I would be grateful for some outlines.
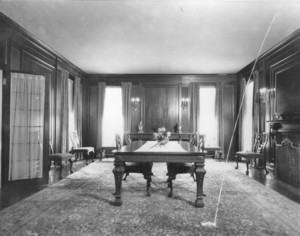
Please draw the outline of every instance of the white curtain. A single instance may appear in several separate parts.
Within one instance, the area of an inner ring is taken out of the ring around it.
[[[11,78],[10,114],[10,142],[9,165],[9,180],[40,178],[42,177],[43,157],[44,115],[45,80],[45,77],[40,75],[35,75],[12,73]]]
[[[252,151],[253,128],[253,81],[252,81],[247,84],[247,86],[245,90],[245,96],[243,104],[242,113],[242,132],[241,149],[244,151]]]
[[[1,180],[2,172],[1,174],[2,164],[2,155],[1,157],[2,149],[2,134],[1,136],[2,132],[2,93],[3,95],[2,90],[2,75],[3,71],[1,69],[0,71],[0,187],[1,189],[2,178]]]
[[[216,87],[211,85],[206,85],[208,86],[200,86],[199,94],[200,104],[200,109],[199,128],[198,132],[205,135],[205,145],[208,146],[217,146],[218,144],[218,124],[216,112]]]

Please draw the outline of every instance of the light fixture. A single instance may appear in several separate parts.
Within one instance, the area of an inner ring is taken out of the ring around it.
[[[184,109],[182,110],[187,109],[189,101],[189,98],[182,98],[181,101],[181,108]]]
[[[263,88],[262,87],[259,91],[260,100],[262,103],[266,103],[267,102],[268,90],[269,89]]]
[[[140,102],[140,98],[138,97],[135,97],[131,98],[132,105],[135,111],[136,111],[138,107],[138,103]]]

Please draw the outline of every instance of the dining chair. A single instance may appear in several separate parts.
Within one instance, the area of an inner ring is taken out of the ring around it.
[[[124,162],[124,169],[123,181],[126,181],[127,178],[130,173],[136,173],[143,174],[145,180],[146,178],[147,182],[147,195],[150,196],[150,193],[149,188],[151,187],[151,183],[152,179],[151,176],[153,175],[152,171],[153,163],[151,162]],[[121,137],[119,134],[116,134],[116,146],[119,151],[122,147],[122,144]],[[130,138],[126,141],[126,145],[129,145],[131,142]]]
[[[70,173],[73,173],[72,166],[73,168],[73,162],[72,157],[73,159],[73,154],[69,153],[53,153],[53,148],[50,142],[49,144],[49,148],[48,165],[48,171],[49,173],[52,163],[56,166],[59,166],[60,168],[60,177],[62,176],[61,173],[62,175],[63,162],[69,162],[70,164],[70,168],[69,166]]]
[[[264,169],[267,175],[269,173],[266,167],[265,152],[266,145],[268,140],[268,133],[264,132],[263,133],[259,132],[255,134],[254,144],[252,150],[253,151],[244,151],[236,152],[235,157],[237,165],[236,165],[235,169],[238,169],[239,165],[239,161],[243,158],[247,159],[245,160],[247,169],[246,172],[247,176],[249,173],[249,165],[253,159],[255,163],[256,166],[256,159],[261,160]]]
[[[86,166],[88,163],[88,159],[91,158],[93,163],[95,155],[95,148],[90,146],[80,146],[80,144],[77,132],[78,131],[74,130],[70,132],[70,137],[72,144],[72,150],[69,152],[75,155],[75,163],[77,160],[79,156],[81,159],[81,155],[83,155],[83,157],[86,161]]]
[[[168,178],[167,180],[170,191],[168,195],[168,197],[172,197],[173,195],[173,185],[172,181],[176,179],[176,175],[179,174],[190,174],[194,181],[196,181],[194,173],[195,169],[195,164],[193,163],[167,163],[167,174]],[[197,146],[198,150],[200,151],[204,151],[204,147],[205,143],[204,139],[205,135],[199,135],[196,133],[192,133],[189,138],[189,142],[193,145]]]

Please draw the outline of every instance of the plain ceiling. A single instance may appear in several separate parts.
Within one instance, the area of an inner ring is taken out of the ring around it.
[[[237,72],[256,58],[260,54],[264,53],[295,31],[300,28],[300,1],[291,0],[281,1],[271,0],[267,1],[251,0],[136,0],[64,1],[50,1],[0,1],[1,12],[88,74],[229,74]]]

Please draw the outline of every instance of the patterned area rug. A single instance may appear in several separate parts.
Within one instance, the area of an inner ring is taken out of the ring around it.
[[[112,206],[114,188],[113,163],[106,161],[93,163],[53,185],[10,207],[6,208],[0,212],[0,235],[281,235],[300,235],[300,206],[274,191],[270,190],[241,172],[234,169],[226,163],[208,159],[205,168],[207,172],[204,183],[204,190],[207,196],[204,198],[205,208],[197,208],[193,206],[196,196],[196,184],[189,174],[178,175],[174,183],[174,198],[167,198],[168,190],[166,180],[166,163],[154,163],[153,168],[154,173],[151,191],[151,197],[146,196],[146,184],[141,174],[130,174],[125,182],[123,181],[122,207]],[[202,225],[207,222],[214,222],[219,192],[223,173],[225,177],[222,194],[217,216],[216,226]]]

